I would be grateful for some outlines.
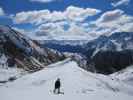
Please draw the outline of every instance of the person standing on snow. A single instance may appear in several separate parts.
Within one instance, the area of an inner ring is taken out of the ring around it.
[[[58,94],[61,93],[60,90],[61,85],[60,78],[58,78],[55,82],[55,87],[53,92]]]

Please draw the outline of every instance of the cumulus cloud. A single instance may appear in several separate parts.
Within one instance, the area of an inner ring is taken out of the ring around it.
[[[15,15],[12,15],[11,17],[14,23],[17,24],[29,23],[36,26],[37,27],[34,31],[35,35],[39,37],[43,37],[43,39],[71,39],[69,40],[76,39],[89,39],[90,37],[91,36],[87,34],[87,28],[85,27],[88,27],[87,23],[84,23],[85,19],[89,17],[93,16],[101,12],[100,10],[92,8],[82,8],[73,6],[69,6],[65,11],[55,11],[51,12],[51,11],[44,9],[46,10],[41,10],[37,11],[37,10],[34,11],[20,12]],[[30,33],[32,33],[31,31]]]
[[[69,6],[64,13],[64,15],[66,15],[68,19],[69,19],[73,21],[73,20],[78,21],[82,21],[88,17],[89,16],[93,16],[100,12],[101,11],[96,9],[90,8],[86,8],[86,9],[72,6]]]
[[[116,7],[122,5],[128,5],[130,1],[131,0],[118,0],[118,2],[114,2],[113,1],[112,6]]]
[[[0,7],[0,16],[3,16],[5,14],[3,9]]]
[[[120,16],[121,18],[121,16],[124,12],[122,10],[116,9],[117,10],[109,11],[105,12],[99,19],[98,22],[107,22],[117,20]]]
[[[105,12],[103,15],[94,22],[91,24],[94,24],[93,31],[94,32],[100,34],[104,34],[108,35],[114,32],[119,32],[124,31],[129,32],[133,32],[132,28],[133,26],[133,16],[128,15],[124,13],[124,11],[117,9],[116,10],[110,11]]]
[[[45,10],[33,11],[23,12],[17,13],[17,14],[12,16],[13,22],[16,24],[29,23],[36,26],[36,29],[35,29],[28,33],[36,33],[33,35],[30,34],[30,36],[34,36],[34,40],[35,38],[40,39],[49,39],[64,40],[62,39],[69,40],[87,40],[95,38],[100,35],[105,34],[105,35],[109,35],[114,32],[119,32],[124,31],[129,32],[133,32],[133,16],[125,14],[123,10],[117,9],[111,11],[107,11],[105,12],[98,18],[94,21],[87,22],[85,21],[88,17],[93,16],[101,12],[99,10],[91,8],[82,8],[73,6],[69,6],[65,11],[56,11],[50,12],[49,10]],[[22,31],[24,30],[19,30]]]
[[[51,12],[48,10],[31,11],[26,12],[22,12],[18,13],[11,18],[13,18],[13,22],[17,24],[25,23],[38,24],[49,22],[62,21],[62,20],[73,21],[82,21],[88,17],[89,16],[93,16],[99,13],[101,11],[96,9],[90,8],[86,8],[86,9],[73,6],[69,6],[64,12],[59,11],[55,11]]]
[[[86,40],[90,39],[90,35],[86,33],[86,29],[84,27],[76,25],[76,23],[70,23],[69,22],[69,27],[66,31],[63,26],[66,24],[68,24],[67,22],[59,22],[55,23],[49,23],[40,25],[39,28],[37,28],[36,32],[35,32],[38,37],[40,36],[45,38],[46,39],[62,40],[64,39],[67,40]]]
[[[31,23],[32,24],[36,23],[36,24],[41,22],[44,21],[48,21],[52,18],[51,17],[49,10],[42,10],[38,11],[30,11],[17,13],[15,16],[12,16],[13,22],[17,24],[27,23]]]
[[[32,2],[37,2],[46,3],[55,1],[57,0],[29,0]]]

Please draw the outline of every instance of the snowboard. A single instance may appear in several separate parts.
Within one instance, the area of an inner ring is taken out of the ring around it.
[[[59,94],[64,95],[64,92],[55,93],[51,90],[50,89],[50,93],[57,95],[61,95]]]

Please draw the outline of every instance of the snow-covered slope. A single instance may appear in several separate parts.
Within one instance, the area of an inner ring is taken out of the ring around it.
[[[11,67],[8,66],[7,62],[8,58],[3,54],[2,56],[1,54],[0,61],[0,84],[7,83],[5,82],[13,81],[27,73],[28,72],[24,71],[24,69],[17,68],[17,65],[15,65]]]
[[[115,73],[111,74],[110,76],[113,78],[119,80],[117,81],[121,81],[129,85],[133,86],[133,65],[129,66],[127,68]]]
[[[0,85],[3,85],[1,84],[6,83],[10,81],[13,81],[22,76],[25,74],[27,73],[23,70],[16,67],[10,68],[5,68],[7,69],[3,68],[2,67],[1,65],[0,68]]]
[[[45,100],[43,99],[50,100],[89,100],[87,99],[96,100],[132,100],[133,96],[133,87],[126,84],[121,81],[117,82],[118,81],[109,76],[106,76],[98,74],[91,73],[84,70],[78,67],[77,63],[68,59],[66,61],[60,62],[57,63],[49,66],[43,70],[30,74],[24,76],[12,82],[7,83],[0,86],[0,96],[2,100]],[[64,92],[64,95],[62,94],[57,95],[52,92],[54,87],[54,83],[57,78],[60,78],[62,84],[61,88],[61,92]]]

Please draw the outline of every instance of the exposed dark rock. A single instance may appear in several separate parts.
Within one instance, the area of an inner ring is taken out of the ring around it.
[[[38,42],[34,40],[34,41],[29,38],[26,36],[18,32],[7,26],[0,26],[0,45],[1,53],[4,53],[7,57],[8,58],[7,62],[10,67],[17,65],[17,67],[23,68],[24,69],[30,72],[38,71],[39,70],[45,67],[45,66],[58,61],[66,58],[63,54],[51,49],[43,47],[43,49]]]
[[[96,70],[97,70],[97,72],[105,74],[110,74],[114,72],[118,71],[125,68],[130,65],[133,64],[133,51],[127,50],[123,51],[119,51],[121,52],[113,51],[101,51],[94,56],[92,62],[94,62]]]

